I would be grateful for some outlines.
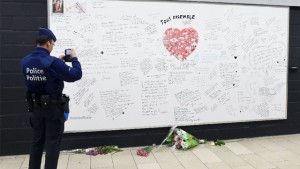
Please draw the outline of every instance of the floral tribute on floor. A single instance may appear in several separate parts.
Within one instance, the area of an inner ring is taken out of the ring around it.
[[[91,148],[85,149],[79,149],[75,151],[75,153],[82,154],[90,155],[93,156],[100,155],[104,155],[110,153],[114,154],[115,153],[122,151],[124,151],[116,146],[100,146],[98,147]]]
[[[155,144],[141,148],[137,149],[136,154],[139,156],[148,157],[149,155],[153,150],[155,147],[155,151],[158,151],[161,146],[162,146],[164,142],[168,143],[168,145],[175,149],[180,150],[187,150],[197,146],[197,145],[202,144],[206,144],[207,141],[204,139],[199,139],[190,134],[183,130],[174,126],[170,129],[170,130],[167,136],[161,144],[160,146],[156,147],[156,145]],[[119,148],[116,146],[101,146],[92,148],[84,149],[78,149],[72,152],[76,153],[90,155],[90,156],[103,155],[110,153],[114,154],[123,150]],[[213,146],[220,146],[225,145],[225,142],[222,140],[217,139],[217,140],[211,142],[212,147]]]
[[[137,151],[137,155],[141,156],[148,157],[149,153],[153,150],[154,146],[147,146],[143,148],[139,148]]]
[[[166,142],[170,144],[171,144],[172,147],[178,150],[187,150],[196,146],[200,144],[199,139],[198,139],[192,135],[181,129],[177,128],[175,128],[173,132],[167,137]]]
[[[212,146],[220,146],[225,145],[225,142],[222,140],[218,140],[220,139],[216,140],[212,142],[211,143]]]

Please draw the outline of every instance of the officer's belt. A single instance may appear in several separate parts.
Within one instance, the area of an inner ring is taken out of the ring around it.
[[[43,107],[47,105],[47,106],[53,104],[62,104],[66,102],[66,99],[64,99],[64,96],[57,96],[45,95],[41,95],[31,94],[29,100],[33,101],[32,102],[32,106]]]
[[[56,101],[57,102],[61,100],[62,96],[57,96],[45,95],[41,95],[31,94],[31,97],[33,100],[40,101],[42,97],[43,98],[48,97],[50,100],[55,102]]]

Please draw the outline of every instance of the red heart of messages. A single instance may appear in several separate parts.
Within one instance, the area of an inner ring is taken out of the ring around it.
[[[182,61],[184,60],[195,50],[198,43],[198,35],[197,31],[192,28],[186,28],[180,31],[179,29],[175,28],[170,28],[165,31],[165,33],[163,39],[164,46],[165,46],[167,50],[179,60]]]

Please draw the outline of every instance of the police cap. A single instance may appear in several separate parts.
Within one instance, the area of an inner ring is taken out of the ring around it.
[[[44,35],[50,37],[55,43],[56,39],[56,38],[52,31],[46,28],[42,27],[40,28],[39,29],[39,35]]]

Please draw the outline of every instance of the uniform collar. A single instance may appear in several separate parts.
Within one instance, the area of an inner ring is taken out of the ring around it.
[[[36,47],[35,51],[34,52],[34,53],[38,52],[37,53],[43,52],[44,53],[48,53],[46,54],[50,55],[50,53],[47,49],[40,47]]]

